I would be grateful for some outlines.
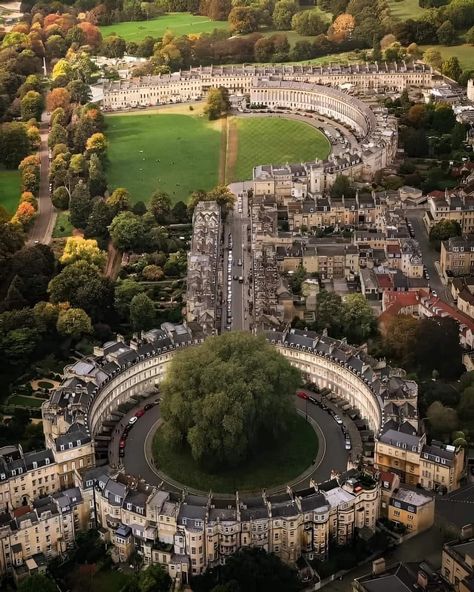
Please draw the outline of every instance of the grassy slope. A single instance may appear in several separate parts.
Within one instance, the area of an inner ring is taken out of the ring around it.
[[[251,178],[253,167],[259,164],[282,164],[288,162],[296,162],[324,158],[329,154],[330,148],[328,140],[315,128],[303,122],[279,118],[257,117],[253,118],[239,118],[233,119],[238,128],[238,156],[233,176],[236,181]]]
[[[433,47],[441,53],[444,60],[454,56],[458,58],[461,66],[463,70],[470,70],[474,69],[474,47],[467,44],[462,45],[454,46],[445,46],[441,45],[429,46],[421,46],[421,49],[424,51],[430,47]]]
[[[420,7],[418,0],[403,0],[399,1],[393,0],[389,0],[388,2],[391,13],[393,17],[402,21],[409,19],[417,19],[421,17],[426,11],[426,9]]]
[[[0,206],[3,206],[9,214],[13,214],[16,210],[19,201],[20,193],[20,173],[16,170],[0,170]]]
[[[186,200],[191,192],[200,189],[208,190],[217,184],[220,142],[220,122],[208,122],[203,117],[169,113],[144,113],[143,114],[107,116],[109,148],[108,154],[110,163],[107,173],[110,188],[125,187],[130,191],[133,201],[148,201],[152,193],[158,189],[168,192],[174,201]]]
[[[237,490],[255,490],[276,485],[287,482],[295,478],[305,470],[316,456],[318,447],[317,437],[311,426],[300,416],[296,416],[293,421],[290,432],[286,438],[282,438],[279,444],[262,448],[255,452],[255,456],[247,460],[242,466],[215,474],[208,473],[198,467],[189,453],[167,447],[163,442],[162,433],[159,429],[155,436],[153,446],[155,460],[158,467],[171,477],[192,487],[217,492],[231,492]]]
[[[127,41],[141,41],[145,36],[162,37],[167,30],[170,30],[177,35],[194,34],[207,32],[211,32],[215,29],[227,29],[228,25],[226,21],[212,21],[208,17],[194,16],[189,13],[171,13],[148,21],[126,22],[100,27],[101,33],[104,36],[114,33],[122,37]]]

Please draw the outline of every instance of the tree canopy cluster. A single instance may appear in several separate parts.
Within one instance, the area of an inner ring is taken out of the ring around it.
[[[289,417],[295,412],[292,397],[300,382],[299,372],[280,354],[261,337],[256,337],[248,333],[231,333],[209,338],[201,345],[190,348],[176,355],[170,364],[166,379],[162,386],[163,399],[161,411],[164,420],[163,431],[170,446],[189,446],[193,457],[198,463],[210,470],[236,465],[246,459],[262,438],[278,438],[284,434]]]

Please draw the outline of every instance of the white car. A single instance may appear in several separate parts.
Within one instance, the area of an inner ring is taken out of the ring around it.
[[[138,417],[134,416],[130,418],[128,422],[129,425],[133,425],[134,424],[138,421]]]
[[[346,440],[345,443],[345,450],[349,450],[348,451],[352,449],[351,443],[350,440]]]
[[[343,423],[343,422],[339,416],[338,415],[334,415],[334,419],[338,425],[342,425]]]

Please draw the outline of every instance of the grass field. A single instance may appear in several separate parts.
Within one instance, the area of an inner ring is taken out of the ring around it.
[[[444,60],[454,56],[458,58],[462,69],[465,70],[474,70],[474,46],[467,44],[462,45],[452,46],[434,45],[436,46],[420,46],[420,50],[424,51],[430,47],[432,47],[440,52]]]
[[[216,29],[227,29],[229,24],[225,21],[213,21],[205,16],[195,16],[189,13],[170,13],[163,16],[147,21],[124,22],[100,27],[102,35],[105,36],[115,33],[127,41],[133,41],[138,42],[147,36],[158,37],[162,37],[167,30],[170,30],[178,36],[190,34],[209,33]]]
[[[148,113],[107,116],[107,134],[109,142],[109,149],[108,153],[110,164],[107,172],[109,188],[126,187],[129,191],[134,202],[141,200],[147,202],[154,191],[159,189],[168,192],[174,201],[187,200],[190,193],[198,189],[208,190],[218,184],[218,168],[221,137],[221,121],[210,122],[200,115],[190,115],[175,113]]]
[[[12,395],[8,400],[8,404],[26,407],[33,408],[37,408],[41,406],[43,402],[43,399],[21,395]]]
[[[313,160],[317,158],[326,158],[330,151],[330,145],[326,137],[315,128],[304,122],[274,117],[239,117],[231,119],[229,136],[234,135],[237,131],[237,156],[234,161],[228,154],[228,164],[227,177],[229,181],[251,179],[253,167],[259,164],[280,164]],[[234,142],[229,141],[229,146]]]
[[[53,238],[58,238],[67,237],[71,236],[73,231],[73,227],[70,221],[69,216],[69,211],[62,211],[58,213],[52,235]]]
[[[199,468],[192,458],[190,452],[186,450],[171,449],[164,443],[161,429],[156,432],[153,444],[154,458],[158,467],[169,476],[191,487],[208,491],[221,492],[260,490],[265,487],[269,487],[289,482],[300,474],[311,464],[317,453],[318,447],[317,437],[311,426],[297,414],[292,421],[288,436],[276,444],[260,447],[254,456],[246,461],[242,466],[214,474],[209,473]]]
[[[417,19],[421,17],[426,11],[426,9],[419,7],[419,0],[403,0],[399,1],[393,0],[389,0],[388,3],[390,10],[391,15],[396,19],[401,21],[409,19]]]
[[[19,201],[20,193],[20,175],[18,170],[0,170],[0,204],[11,216],[15,212]]]

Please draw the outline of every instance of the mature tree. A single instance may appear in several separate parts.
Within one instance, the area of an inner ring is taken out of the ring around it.
[[[330,195],[333,197],[355,197],[355,189],[350,180],[347,176],[343,175],[338,175],[330,189]]]
[[[207,579],[210,583],[208,590],[214,581],[216,585],[210,592],[296,592],[301,589],[296,570],[283,562],[274,553],[268,553],[261,547],[246,547],[229,557],[224,567],[197,578],[198,586],[200,579]]]
[[[438,222],[430,229],[429,236],[430,241],[435,247],[439,251],[441,246],[441,242],[447,240],[452,237],[461,236],[462,232],[461,225],[456,221],[443,219]]]
[[[253,6],[236,6],[231,11],[228,18],[230,27],[232,32],[243,34],[246,34],[254,32],[258,30],[259,22],[259,11]]]
[[[103,39],[102,47],[102,51],[105,56],[115,58],[119,57],[122,58],[126,50],[126,43],[124,39],[115,35],[110,35]]]
[[[57,330],[59,334],[77,339],[84,334],[88,334],[92,332],[92,325],[91,320],[85,311],[79,308],[67,308],[69,309],[59,311],[57,323]]]
[[[74,189],[71,195],[69,207],[70,209],[70,220],[74,227],[79,228],[85,228],[90,214],[92,210],[93,203],[88,188],[85,183],[79,182]]]
[[[375,332],[376,328],[376,322],[374,314],[368,302],[362,294],[356,293],[347,295],[343,302],[343,317],[344,333],[350,343],[360,343],[365,340]]]
[[[396,315],[390,321],[386,329],[384,339],[384,344],[389,355],[393,357],[403,368],[412,368],[414,364],[414,351],[416,343],[416,337],[419,321],[410,315]]]
[[[459,417],[464,421],[470,421],[474,420],[474,387],[471,386],[465,389],[462,393],[458,408]]]
[[[355,19],[351,14],[343,13],[339,14],[332,24],[329,30],[328,34],[331,39],[338,42],[343,41],[350,37],[354,31],[355,25]]]
[[[48,137],[48,146],[51,148],[58,144],[67,144],[68,140],[68,134],[66,129],[60,124],[57,123],[52,126],[50,133]]]
[[[450,104],[440,103],[436,105],[432,115],[432,127],[436,130],[442,133],[450,133],[452,130],[456,122],[456,118],[451,106]]]
[[[145,266],[142,272],[142,276],[144,280],[149,281],[158,281],[162,279],[165,275],[163,269],[159,266],[152,264]]]
[[[124,319],[128,319],[130,312],[130,304],[133,298],[138,294],[144,292],[144,287],[133,279],[127,278],[116,283],[115,287],[114,302],[114,306],[119,315]]]
[[[105,251],[100,250],[97,244],[97,241],[92,239],[85,239],[80,236],[68,237],[60,261],[64,265],[68,265],[77,261],[85,261],[91,265],[95,265],[100,269],[104,268],[107,256]]]
[[[35,119],[40,120],[43,108],[43,98],[41,94],[33,90],[30,90],[25,94],[21,100],[21,116],[23,121],[27,121],[31,119]]]
[[[129,311],[130,321],[134,330],[145,330],[150,329],[154,326],[156,318],[155,306],[153,301],[146,293],[138,293],[131,299]]]
[[[46,102],[48,111],[52,112],[61,107],[66,112],[70,106],[71,96],[68,90],[64,88],[59,87],[51,90],[48,94],[46,98]]]
[[[98,268],[84,261],[78,261],[67,266],[56,276],[50,282],[48,288],[50,295],[51,302],[56,303],[65,302],[76,303],[76,294],[82,287],[93,283],[98,277]]]
[[[462,73],[462,69],[460,65],[459,60],[455,55],[443,61],[441,70],[444,75],[456,81],[459,79]]]
[[[90,192],[92,196],[96,196],[103,195],[107,188],[107,182],[102,162],[99,157],[95,154],[91,154],[89,162],[89,184]]]
[[[100,132],[97,132],[87,139],[86,144],[86,149],[89,154],[95,154],[104,159],[107,148],[107,140],[104,134]]]
[[[17,587],[17,592],[56,592],[56,586],[53,580],[44,575],[33,575],[21,580]]]
[[[236,198],[234,194],[230,191],[226,185],[219,185],[207,192],[207,199],[212,201],[216,201],[221,207],[230,209],[234,206]]]
[[[455,43],[457,36],[456,30],[450,20],[446,20],[439,26],[436,32],[437,38],[440,44],[445,45],[451,45]]]
[[[156,191],[152,196],[150,202],[150,210],[154,216],[157,222],[161,224],[165,224],[169,222],[171,210],[171,199],[169,195],[165,192],[160,191]]]
[[[48,283],[54,274],[56,266],[56,260],[54,254],[49,246],[40,244],[24,247],[13,255],[10,268],[12,273],[20,277],[22,282],[23,287],[22,294],[31,305],[41,300],[47,299],[47,289]]]
[[[114,216],[114,212],[103,199],[98,199],[94,201],[91,213],[90,213],[85,230],[85,237],[95,237],[104,239],[108,238],[109,234],[108,228],[112,221]]]
[[[470,44],[470,45],[474,45],[474,26],[472,26],[467,32],[465,36],[466,42]]]
[[[454,408],[458,405],[460,398],[460,394],[456,387],[452,384],[446,383],[439,381],[429,380],[423,383],[421,391],[423,403],[428,407],[434,402],[437,401],[441,402],[443,405]]]
[[[289,30],[291,26],[292,19],[298,10],[298,4],[297,4],[291,0],[279,0],[275,5],[273,13],[273,24],[275,29],[282,30]]]
[[[295,14],[292,19],[291,24],[292,29],[296,31],[298,34],[306,36],[314,36],[326,32],[328,26],[326,22],[321,18],[321,14],[319,10],[305,10]]]
[[[459,327],[458,322],[449,317],[432,317],[420,320],[418,327],[415,351],[415,357],[420,370],[425,374],[431,374],[434,369],[439,373],[440,377],[450,379],[457,377],[460,373],[462,368],[461,362],[462,356],[462,350],[459,340]]]
[[[456,28],[460,29],[467,28],[474,25],[474,7],[471,0],[452,0],[445,9],[445,15],[453,24]]]
[[[127,251],[140,250],[146,243],[146,228],[142,217],[136,215],[131,212],[121,212],[113,219],[109,230],[114,246],[123,251]]]
[[[158,564],[148,566],[145,570],[141,570],[138,580],[138,584],[139,592],[168,592],[171,587],[172,581],[166,570]]]
[[[244,461],[262,438],[269,439],[283,437],[289,417],[295,413],[291,398],[300,382],[299,373],[262,337],[257,338],[247,333],[233,333],[210,338],[203,344],[173,358],[162,388],[164,394],[162,412],[165,423],[163,428],[169,443],[175,445],[189,444],[193,458],[203,465],[212,468],[234,465]]]
[[[30,145],[25,124],[16,122],[2,124],[0,128],[0,162],[3,162],[6,167],[10,169],[14,169],[18,167],[19,163],[30,153]]]
[[[441,54],[438,49],[432,48],[428,48],[423,54],[423,59],[427,64],[431,66],[437,70],[441,70],[443,62]]]
[[[210,88],[208,92],[206,104],[204,108],[204,113],[207,114],[210,120],[218,119],[220,117],[227,114],[230,109],[229,91],[223,87],[218,88]]]
[[[329,334],[334,337],[338,337],[342,336],[343,318],[343,305],[341,297],[334,292],[330,292],[323,290],[318,294],[316,308],[316,329],[319,331],[327,330]]]
[[[449,407],[445,407],[440,401],[436,401],[430,405],[427,411],[427,417],[429,421],[432,434],[437,437],[444,437],[450,434],[458,428],[458,417],[456,411]]]
[[[70,94],[70,99],[72,103],[77,103],[83,105],[87,103],[91,100],[92,96],[91,92],[90,87],[87,83],[81,80],[76,79],[69,82],[66,88]]]
[[[106,202],[109,207],[116,213],[130,209],[130,195],[127,189],[123,188],[116,188],[108,198]]]

